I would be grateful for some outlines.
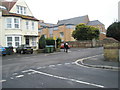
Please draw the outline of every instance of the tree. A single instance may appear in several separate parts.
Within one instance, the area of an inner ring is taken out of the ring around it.
[[[44,49],[46,45],[46,41],[44,36],[43,34],[39,40],[39,49]]]
[[[119,41],[120,41],[120,22],[114,22],[114,23],[110,25],[107,29],[107,34],[106,35],[107,37],[111,37]]]
[[[98,39],[99,37],[99,33],[100,35],[99,30],[99,29],[92,26],[88,26],[84,24],[80,24],[76,26],[75,31],[73,31],[72,36],[75,38],[73,39],[80,40],[92,40],[93,38]]]
[[[57,48],[60,48],[61,42],[61,38],[57,38],[56,42],[57,46]]]

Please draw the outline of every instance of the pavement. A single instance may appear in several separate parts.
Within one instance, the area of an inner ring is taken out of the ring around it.
[[[77,63],[75,64],[82,65],[90,67],[99,68],[106,69],[110,69],[119,70],[120,72],[120,66],[119,68],[120,62],[109,61],[105,60],[103,54],[100,55],[98,55],[91,57],[80,59],[75,62]]]

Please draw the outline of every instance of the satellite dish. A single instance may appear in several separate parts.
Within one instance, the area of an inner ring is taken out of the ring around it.
[[[0,6],[0,9],[5,10],[7,9],[3,6]]]

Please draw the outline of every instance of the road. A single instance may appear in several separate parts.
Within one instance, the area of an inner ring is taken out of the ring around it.
[[[49,53],[43,54],[23,54],[25,55],[16,54],[4,57],[3,56],[3,60],[2,65],[3,63],[2,70],[2,79],[1,81],[3,85],[3,88],[118,88],[118,72],[116,71],[100,69],[90,68],[79,66],[76,65],[75,62],[78,58],[79,59],[92,56],[99,55],[103,54],[103,48],[89,48],[85,49],[75,48],[71,48],[69,52],[69,53],[62,52],[64,51],[58,52],[47,54]]]

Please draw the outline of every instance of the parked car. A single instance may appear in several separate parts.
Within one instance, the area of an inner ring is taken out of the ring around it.
[[[5,56],[6,54],[6,50],[4,46],[3,48],[0,44],[0,55],[1,55]]]
[[[60,48],[63,49],[64,49],[64,43],[61,43],[61,44]],[[68,45],[69,50],[70,49],[70,45]]]
[[[16,48],[16,53],[24,54],[27,53],[31,53],[32,55],[33,51],[32,47],[31,47],[28,45],[21,45]]]
[[[13,48],[12,46],[8,47],[5,47],[6,51],[6,54],[9,55],[13,54],[14,53]]]

